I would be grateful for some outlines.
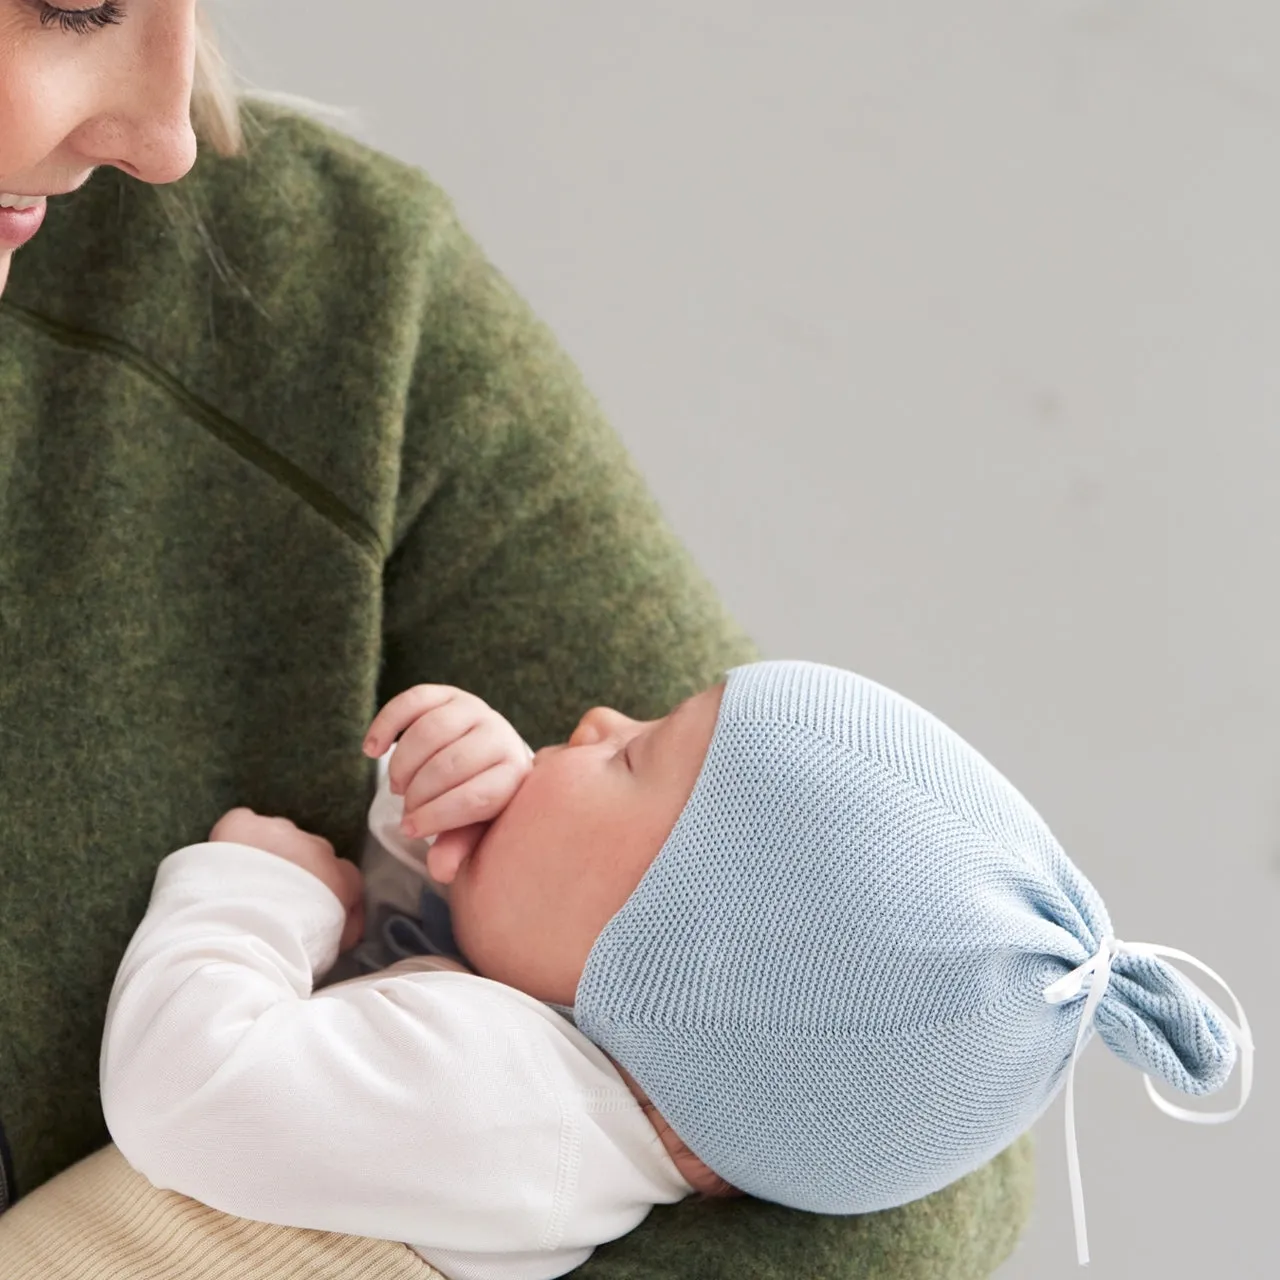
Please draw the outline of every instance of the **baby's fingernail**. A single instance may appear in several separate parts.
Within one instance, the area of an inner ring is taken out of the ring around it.
[[[400,826],[402,833],[408,836],[413,837],[417,835],[417,828],[411,820],[405,819],[401,821]]]
[[[364,740],[363,749],[366,753],[371,752],[376,748],[376,740],[373,736],[369,736]]]

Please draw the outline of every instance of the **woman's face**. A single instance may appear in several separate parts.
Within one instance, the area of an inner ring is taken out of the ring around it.
[[[56,196],[81,186],[97,166],[112,165],[145,182],[160,184],[176,181],[188,172],[195,160],[196,144],[190,120],[197,0],[115,0],[95,6],[81,0],[0,0],[0,195]],[[5,216],[0,209],[0,293],[5,288],[17,242],[4,228]]]

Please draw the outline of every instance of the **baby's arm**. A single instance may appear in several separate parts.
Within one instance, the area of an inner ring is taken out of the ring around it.
[[[448,1249],[537,1250],[549,1241],[551,1203],[530,1189],[572,1191],[573,1170],[564,1167],[566,1082],[552,1078],[577,1069],[572,1055],[549,1054],[537,1004],[484,979],[456,973],[374,976],[311,994],[313,978],[335,959],[345,911],[318,878],[279,857],[244,845],[211,842],[181,850],[160,864],[151,905],[123,960],[110,1000],[101,1064],[102,1101],[110,1132],[127,1160],[159,1187],[173,1189],[226,1212],[261,1221],[373,1236]]]

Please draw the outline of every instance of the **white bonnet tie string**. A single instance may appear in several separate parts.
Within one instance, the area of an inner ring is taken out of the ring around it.
[[[1251,1091],[1253,1040],[1243,1008],[1227,983],[1209,967],[1183,951],[1150,943],[1124,942],[1106,934],[1096,954],[1043,990],[1044,1001],[1053,1004],[1065,1003],[1088,991],[1068,1069],[1065,1111],[1066,1143],[1079,1264],[1088,1264],[1087,1234],[1074,1121],[1074,1072],[1085,1034],[1108,986],[1115,958],[1122,955],[1174,958],[1198,967],[1222,986],[1236,1007],[1238,1022],[1228,1017],[1191,979],[1175,970],[1177,978],[1220,1017],[1239,1050],[1241,1095],[1238,1105],[1226,1111],[1194,1111],[1171,1104],[1157,1093],[1150,1077],[1144,1071],[1143,1078],[1147,1093],[1158,1108],[1174,1118],[1197,1124],[1220,1124],[1234,1118],[1243,1108]]]

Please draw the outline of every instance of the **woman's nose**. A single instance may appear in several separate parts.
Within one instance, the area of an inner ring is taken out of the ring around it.
[[[628,736],[636,730],[638,722],[609,707],[599,706],[592,708],[584,714],[569,740],[570,746],[587,745],[611,739]]]
[[[196,162],[197,144],[191,121],[191,101],[195,54],[195,21],[193,6],[183,5],[158,10],[148,20],[155,25],[143,73],[119,77],[115,91],[97,105],[98,109],[68,138],[70,148],[95,166],[112,165],[149,184],[162,185],[174,182],[186,175]]]

